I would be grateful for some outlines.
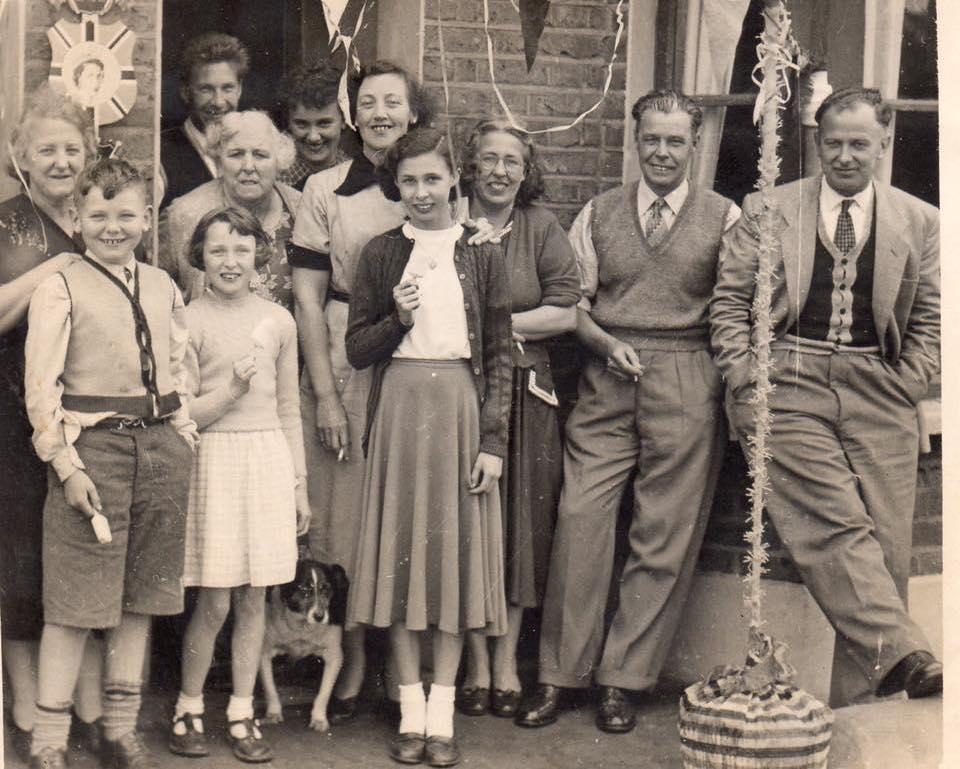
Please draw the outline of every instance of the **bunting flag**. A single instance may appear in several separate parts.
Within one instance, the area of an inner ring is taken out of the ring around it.
[[[531,70],[535,62],[539,47],[539,42],[545,26],[545,21],[550,5],[550,0],[519,0],[519,10],[527,71]]]
[[[359,58],[353,45],[354,38],[363,29],[363,20],[366,9],[366,0],[321,0],[330,40],[330,51],[333,52],[342,46],[344,51],[345,63],[338,90],[338,102],[346,124],[350,128],[356,130],[350,115],[348,84],[351,73],[359,70],[360,66]]]
[[[49,79],[53,88],[67,95],[82,106],[93,111],[95,125],[99,126],[116,122],[124,118],[133,107],[138,92],[132,58],[137,36],[122,22],[101,23],[98,15],[84,13],[78,23],[62,19],[46,31],[52,50],[52,55]]]

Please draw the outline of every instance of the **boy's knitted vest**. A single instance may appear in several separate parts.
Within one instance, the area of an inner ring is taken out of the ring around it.
[[[593,199],[592,238],[598,257],[599,285],[592,305],[591,316],[607,332],[639,349],[699,350],[709,348],[708,303],[715,285],[720,243],[730,201],[711,190],[690,186],[689,193],[669,232],[656,247],[650,248],[644,236],[637,209],[637,181],[605,192]]]
[[[65,403],[74,400],[69,407],[81,411],[120,410],[79,406],[73,396],[120,397],[144,396],[147,392],[141,376],[140,351],[130,302],[121,289],[86,261],[76,261],[67,266],[61,273],[68,289],[71,303],[71,329],[62,379]],[[140,291],[139,298],[152,336],[152,347],[157,365],[157,384],[160,395],[176,394],[170,370],[170,336],[175,287],[168,273],[149,265],[138,264]]]

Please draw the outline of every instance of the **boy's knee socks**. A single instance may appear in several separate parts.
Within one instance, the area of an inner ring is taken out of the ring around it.
[[[108,740],[115,741],[136,729],[141,700],[141,687],[140,682],[106,682],[104,686],[103,707],[103,719],[104,735]]]
[[[43,748],[50,747],[62,750],[66,749],[71,720],[71,703],[61,704],[54,706],[47,706],[37,703],[31,746],[31,754],[36,756]]]

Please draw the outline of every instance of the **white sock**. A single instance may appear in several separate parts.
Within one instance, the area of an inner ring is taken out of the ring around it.
[[[435,683],[431,685],[430,694],[426,704],[426,733],[428,737],[432,736],[452,738],[454,733],[454,707],[455,687],[439,685]]]
[[[226,714],[228,723],[254,718],[253,699],[252,695],[247,697],[239,697],[231,695],[227,707]],[[243,724],[236,724],[229,726],[230,733],[233,737],[240,738],[246,736],[247,731]]]
[[[202,716],[204,712],[204,702],[202,692],[199,696],[193,697],[187,695],[181,691],[175,705],[174,720],[178,719],[187,714],[195,716]],[[174,725],[173,729],[174,733],[182,736],[187,730],[185,725],[181,722],[177,721]],[[192,724],[195,730],[202,734],[204,730],[201,718],[192,718]]]
[[[401,719],[398,733],[425,734],[426,714],[426,700],[422,682],[417,681],[415,684],[399,685],[399,698],[401,713]]]

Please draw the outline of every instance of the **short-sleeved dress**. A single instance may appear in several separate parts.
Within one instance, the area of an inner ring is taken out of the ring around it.
[[[32,431],[24,405],[24,348],[27,326],[25,321],[0,338],[0,496],[0,601],[0,618],[4,638],[11,640],[38,640],[43,627],[41,553],[42,529],[42,511],[47,489],[47,473],[45,465],[36,455],[31,441]],[[0,284],[8,283],[55,255],[64,252],[84,252],[82,245],[57,225],[47,214],[32,205],[25,193],[0,204]]]
[[[296,480],[306,478],[297,387],[297,339],[295,322],[287,310],[252,293],[241,299],[223,300],[209,290],[186,306],[190,338],[186,359],[190,390],[194,398],[203,397],[230,382],[234,362],[254,350],[257,368],[248,392],[237,399],[223,415],[202,429],[189,492],[184,585],[205,587],[266,586],[285,583],[294,578],[297,557],[295,490]]]
[[[349,299],[361,250],[373,238],[404,223],[405,213],[402,203],[386,198],[374,179],[370,162],[363,156],[311,176],[306,183],[291,241],[303,260],[293,265],[330,271],[330,287],[324,313],[329,333],[329,351],[335,384],[347,415],[350,443],[346,461],[338,461],[337,455],[320,445],[316,427],[316,401],[308,371],[304,370],[301,389],[301,405],[308,472],[308,488],[312,514],[309,541],[313,555],[325,561],[342,565],[351,580],[359,525],[360,491],[363,483],[364,461],[361,445],[371,381],[370,370],[356,371],[347,360],[345,346]]]

